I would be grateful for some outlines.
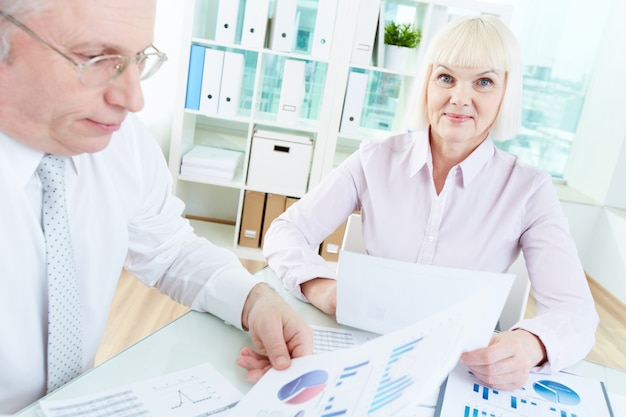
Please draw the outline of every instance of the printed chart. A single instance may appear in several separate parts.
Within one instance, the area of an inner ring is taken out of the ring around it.
[[[69,400],[41,401],[41,410],[44,417],[132,417],[136,416],[167,417],[208,417],[233,408],[243,395],[207,363],[199,366],[143,382],[112,390]]]
[[[459,365],[450,375],[446,384],[444,393],[439,405],[439,416],[481,417],[611,417],[603,385],[600,381],[589,380],[566,373],[559,373],[552,375],[532,374],[525,386],[518,390],[504,391],[493,389],[483,385],[465,368]]]
[[[339,349],[349,348],[363,343],[378,336],[378,334],[368,332],[354,329],[333,328],[313,325],[312,327],[314,334],[314,353],[319,353],[333,351]]]
[[[486,304],[492,292],[485,288],[454,307],[396,331],[374,337],[366,342],[355,346],[294,359],[288,369],[280,371],[271,368],[253,387],[232,411],[232,415],[252,417],[386,417],[397,416],[407,408],[416,409],[421,401],[439,386],[450,370],[454,367],[482,312],[474,306]]]

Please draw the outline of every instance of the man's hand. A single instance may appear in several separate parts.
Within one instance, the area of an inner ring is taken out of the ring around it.
[[[336,280],[324,278],[315,278],[301,284],[301,290],[303,294],[309,302],[328,315],[335,315],[336,313],[337,296],[336,291]]]
[[[245,303],[242,315],[242,324],[244,328],[248,329],[256,352],[249,348],[245,348],[241,351],[241,355],[237,360],[237,364],[247,370],[247,381],[256,382],[272,366],[278,370],[288,368],[292,358],[308,355],[313,352],[313,334],[311,329],[281,297],[266,284],[257,284],[251,291]]]
[[[474,374],[480,380],[486,385],[498,389],[509,390],[521,388],[527,381],[531,368],[546,362],[546,352],[544,346],[537,336],[527,331],[519,329],[519,330],[501,332],[493,336],[488,347],[461,354],[461,360]]]

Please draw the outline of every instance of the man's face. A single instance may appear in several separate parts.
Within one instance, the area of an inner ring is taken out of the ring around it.
[[[107,146],[114,131],[118,130],[127,113],[139,111],[143,106],[138,67],[132,62],[123,73],[111,83],[100,87],[86,87],[79,80],[79,69],[56,52],[16,27],[11,42],[11,54],[0,66],[0,130],[32,148],[55,154],[70,155],[99,151]],[[155,7],[154,0],[66,0],[57,2],[45,11],[28,16],[22,22],[45,40],[79,63],[83,63],[96,56],[108,54],[133,55],[144,50],[152,41]]]

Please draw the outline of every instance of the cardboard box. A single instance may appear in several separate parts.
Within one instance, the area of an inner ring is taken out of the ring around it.
[[[263,222],[262,232],[261,237],[261,246],[262,248],[266,232],[269,228],[273,220],[277,218],[281,214],[285,211],[286,207],[286,202],[287,198],[285,196],[276,194],[267,194],[264,213]]]
[[[292,197],[286,197],[285,210],[287,210],[292,204],[296,203],[299,199],[300,198]]]
[[[239,240],[239,245],[247,247],[257,248],[260,246],[261,230],[265,205],[265,193],[247,190],[245,193],[244,198],[240,231]]]
[[[320,254],[325,260],[329,261],[334,262],[338,261],[339,251],[341,247],[347,223],[347,221],[341,225],[323,241],[320,247]]]

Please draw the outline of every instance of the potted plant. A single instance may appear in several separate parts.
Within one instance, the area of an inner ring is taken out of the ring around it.
[[[409,52],[420,44],[422,36],[421,29],[416,27],[410,23],[397,23],[392,21],[385,24],[384,31],[385,55],[385,67],[400,71],[404,69]]]

